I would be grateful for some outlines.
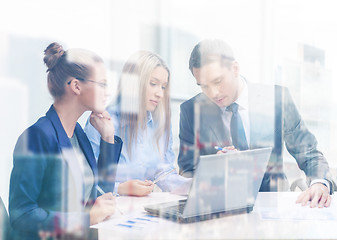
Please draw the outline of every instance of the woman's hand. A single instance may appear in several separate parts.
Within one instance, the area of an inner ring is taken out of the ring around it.
[[[114,143],[114,133],[115,131],[113,123],[109,114],[107,111],[102,112],[104,113],[91,113],[90,118],[90,122],[95,129],[100,133],[102,140],[103,140],[110,143]]]
[[[148,195],[149,194],[152,192],[154,185],[152,182],[153,181],[145,180],[147,181],[135,180],[129,180],[125,182],[119,184],[118,189],[118,193],[121,195],[140,196],[139,197]]]
[[[98,223],[104,220],[112,215],[115,211],[115,207],[116,203],[115,198],[111,192],[104,194],[97,198],[95,202],[90,211],[90,225],[93,225]]]

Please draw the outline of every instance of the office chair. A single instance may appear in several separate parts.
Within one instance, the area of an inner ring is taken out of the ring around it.
[[[10,238],[10,230],[9,217],[7,213],[7,211],[1,197],[0,198],[0,239],[7,240],[11,239]]]

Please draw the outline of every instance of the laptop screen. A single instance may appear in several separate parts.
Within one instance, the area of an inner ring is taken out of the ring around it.
[[[253,206],[261,184],[271,152],[271,148],[265,148],[261,149],[251,150],[222,154],[206,155],[200,157],[200,161],[196,170],[190,192],[183,214],[184,217],[196,216],[211,213],[221,212],[229,210],[244,208],[249,206]]]

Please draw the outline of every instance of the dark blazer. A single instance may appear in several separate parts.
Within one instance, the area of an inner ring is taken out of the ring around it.
[[[15,147],[13,158],[13,167],[10,180],[9,207],[10,222],[13,230],[13,237],[16,239],[38,239],[38,231],[42,230],[54,232],[64,228],[78,224],[85,227],[89,227],[89,214],[85,211],[85,207],[83,201],[84,197],[83,184],[84,184],[80,169],[78,167],[75,155],[68,137],[53,106],[51,106],[48,112],[33,125],[26,130],[19,138]],[[114,167],[110,166],[117,166],[122,145],[121,138],[115,137],[116,143],[112,144],[102,141],[101,146],[101,154],[96,164],[96,161],[89,141],[78,122],[75,128],[75,133],[78,139],[79,144],[90,166],[94,176],[94,185],[99,184],[103,185],[108,183],[103,178],[109,176],[112,180],[115,175]],[[95,188],[93,188],[88,205],[96,199],[97,195]],[[78,205],[70,204],[70,200],[80,201]],[[100,172],[108,175],[100,176]],[[112,169],[108,174],[106,169]],[[114,186],[113,181],[110,185]]]
[[[273,86],[258,84],[247,83],[248,87],[249,112],[250,130],[250,149],[269,147],[273,148],[272,154],[268,164],[268,167],[261,186],[260,191],[266,191],[277,190],[271,186],[270,181],[274,178],[280,177],[284,179],[282,154],[284,141],[288,151],[296,160],[301,170],[305,172],[309,182],[314,179],[326,179],[331,183],[328,163],[322,153],[316,149],[317,143],[316,138],[307,129],[293,101],[287,88],[279,86]],[[222,111],[216,104],[212,102],[202,93],[201,93],[181,104],[180,109],[180,130],[179,134],[180,142],[180,146],[178,160],[181,175],[189,176],[193,175],[195,169],[199,159],[199,155],[215,154],[217,150],[213,149],[215,145],[222,146],[231,146],[229,130],[225,129],[222,118]],[[199,124],[199,134],[195,137],[194,131],[197,130]],[[331,191],[333,190],[332,185],[330,184]],[[197,112],[201,113],[199,118]],[[196,138],[197,144],[194,144]]]

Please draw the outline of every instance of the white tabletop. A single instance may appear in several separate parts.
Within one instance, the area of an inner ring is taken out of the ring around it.
[[[296,199],[299,194],[298,192],[276,192],[272,193],[259,193],[252,213],[224,217],[195,223],[185,224],[181,224],[160,218],[143,219],[147,217],[143,207],[148,204],[183,199],[184,197],[167,193],[151,193],[149,196],[140,198],[136,197],[117,197],[117,203],[119,208],[123,213],[123,215],[117,212],[111,219],[95,226],[98,230],[100,240],[111,239],[325,239],[337,239],[337,206],[335,197],[333,196],[331,207],[320,209],[317,208],[313,209],[308,206],[303,207],[295,203]],[[128,228],[127,222],[136,223],[136,227]],[[144,219],[145,223],[140,222]]]

